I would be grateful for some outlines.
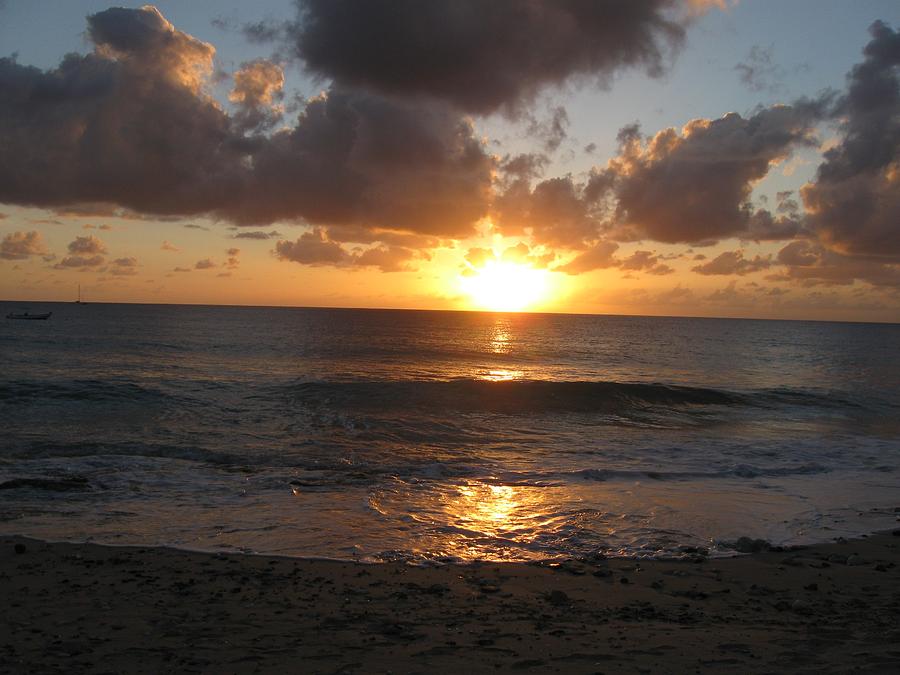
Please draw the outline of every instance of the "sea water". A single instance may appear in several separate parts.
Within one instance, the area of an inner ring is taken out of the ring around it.
[[[761,538],[773,544],[805,543],[861,534],[896,525],[900,503],[900,325],[610,316],[370,310],[31,303],[29,311],[53,311],[50,321],[3,321],[0,330],[0,531],[44,538],[379,561],[524,560],[595,555],[672,556],[701,547],[727,553],[739,537]],[[21,303],[0,303],[1,314],[20,309]]]

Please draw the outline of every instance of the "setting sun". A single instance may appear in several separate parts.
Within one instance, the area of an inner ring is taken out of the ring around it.
[[[483,266],[471,269],[469,275],[460,276],[460,287],[469,297],[473,306],[480,309],[495,311],[520,311],[528,308],[546,297],[548,289],[548,274],[546,270],[502,260],[487,260]]]

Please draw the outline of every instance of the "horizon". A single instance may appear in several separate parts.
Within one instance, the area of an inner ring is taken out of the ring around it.
[[[553,316],[688,319],[735,321],[773,321],[782,322],[893,325],[900,325],[900,320],[894,321],[779,317],[664,314],[643,314],[553,311],[469,309],[462,308],[393,307],[314,305],[278,305],[174,302],[112,301],[33,300],[24,301],[4,299],[0,299],[0,304],[25,304],[29,303],[53,305],[105,305],[197,307],[217,308],[312,310],[327,310],[389,312],[423,312],[469,314],[481,314],[505,316]]]

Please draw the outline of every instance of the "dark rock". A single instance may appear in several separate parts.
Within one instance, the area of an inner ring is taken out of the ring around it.
[[[734,542],[727,545],[735,551],[743,553],[752,553],[771,550],[771,546],[768,542],[762,539],[754,539],[747,537],[741,537]]]
[[[20,543],[16,543],[14,547],[14,550],[16,554],[23,554],[27,551],[27,547],[24,544]]]

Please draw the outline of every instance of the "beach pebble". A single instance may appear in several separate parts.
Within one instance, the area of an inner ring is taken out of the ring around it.
[[[849,566],[856,566],[861,565],[865,563],[865,561],[862,557],[857,554],[851,554],[846,560],[846,564]]]
[[[551,604],[556,605],[564,605],[569,603],[570,599],[568,595],[564,592],[559,590],[553,590],[548,594],[547,599]]]

